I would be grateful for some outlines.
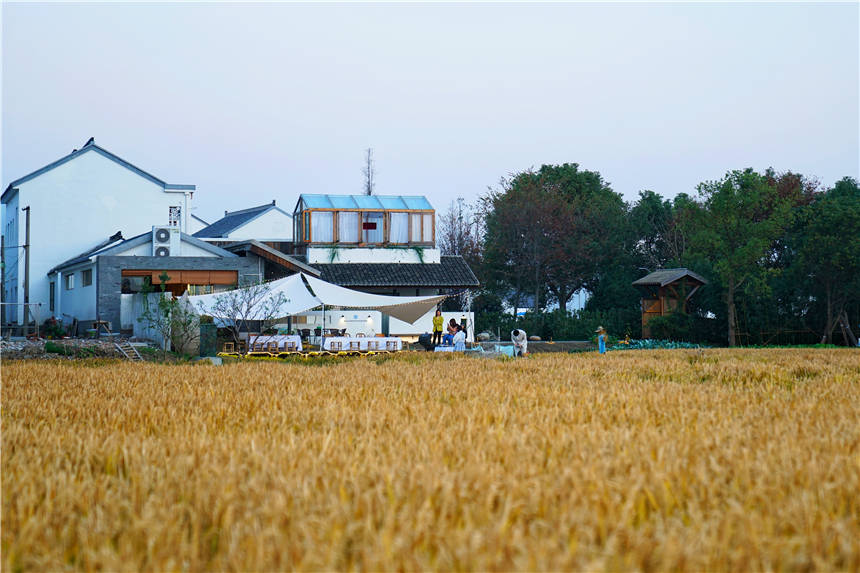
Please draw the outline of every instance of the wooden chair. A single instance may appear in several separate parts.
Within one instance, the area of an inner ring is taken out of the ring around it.
[[[234,353],[235,351],[235,346],[234,342],[225,342],[223,345],[222,352],[227,353]]]
[[[349,350],[355,352],[361,351],[360,350],[360,342],[358,341],[350,341],[349,344]]]
[[[357,332],[355,335],[355,337],[359,337],[361,338],[365,337],[365,334],[362,332]]]
[[[252,345],[253,352],[263,352],[264,350],[264,343],[260,342],[254,342]]]
[[[378,351],[380,342],[376,340],[369,340],[368,343],[367,347],[368,351]]]
[[[289,340],[285,342],[285,351],[288,352],[297,352],[297,346],[296,342],[292,340]]]
[[[279,346],[277,341],[271,341],[266,344],[266,350],[271,353],[278,353],[279,349]]]
[[[247,342],[243,340],[239,342],[239,343],[238,351],[241,353],[245,353],[247,350]]]
[[[342,350],[342,342],[340,341],[332,341],[330,344],[329,350],[333,352],[338,352]]]
[[[298,332],[302,340],[307,340],[310,336],[310,329],[298,329]]]
[[[389,340],[387,341],[386,342],[386,350],[387,350],[391,352],[396,351],[398,350],[398,346],[397,341]]]

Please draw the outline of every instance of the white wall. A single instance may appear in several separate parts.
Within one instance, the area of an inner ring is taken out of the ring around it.
[[[3,211],[2,232],[5,238],[6,249],[4,254],[6,267],[3,297],[3,302],[14,303],[23,302],[23,298],[18,299],[19,291],[15,286],[19,268],[23,269],[23,250],[16,246],[24,244],[22,239],[23,233],[21,224],[24,219],[23,214],[19,210],[19,205],[18,194],[7,204],[3,204]],[[17,321],[21,315],[19,306],[5,306],[5,312],[8,321]],[[23,280],[23,273],[20,278]]]
[[[418,263],[422,262],[414,248],[358,247],[341,246],[336,248],[334,259],[332,255],[332,250],[328,247],[307,247],[308,264],[321,263]],[[423,263],[440,263],[440,251],[436,249],[423,248]]]
[[[95,151],[90,151],[19,186],[19,207],[31,206],[30,301],[48,303],[49,293],[48,271],[58,264],[90,249],[117,231],[132,232],[168,222],[168,208],[173,205],[185,206],[183,193],[167,193],[158,185],[138,175]],[[18,299],[23,301],[23,257],[20,257],[18,268]],[[23,245],[24,213],[19,210],[19,238]]]
[[[197,232],[208,226],[197,219],[189,215],[188,222],[188,229],[185,233],[192,235]]]
[[[291,241],[293,236],[293,217],[276,209],[271,209],[262,215],[252,220],[230,233],[227,238],[234,240],[246,240],[255,239],[259,241]]]
[[[382,332],[382,313],[378,311],[366,310],[325,310],[325,328],[347,329],[347,335],[353,335],[360,331],[369,337]],[[432,319],[435,314],[435,309],[425,313],[414,325],[389,317],[389,335],[417,339],[418,335],[425,333],[432,333]],[[443,317],[446,325],[452,317],[459,323],[463,317],[467,317],[467,341],[473,341],[475,332],[473,327],[474,313],[450,312],[443,312]],[[312,330],[318,326],[322,326],[322,312],[318,310],[302,314],[308,318],[307,324],[294,324],[293,328],[308,328]]]
[[[180,249],[178,254],[171,253],[171,256],[194,257],[217,257],[217,255],[201,248],[186,241],[181,241],[180,245]],[[111,256],[153,256],[152,242],[150,237],[150,241],[143,244],[135,246],[123,251],[111,253]]]
[[[94,262],[63,271],[62,278],[57,277],[57,297],[54,314],[60,318],[67,324],[71,322],[72,318],[77,318],[80,322],[96,320],[97,276]],[[92,271],[92,283],[88,286],[83,286],[82,271],[88,269]],[[66,277],[74,274],[74,289],[66,290]],[[46,310],[42,319],[46,319],[50,313]],[[82,329],[91,328],[91,325],[81,326]],[[42,308],[49,309],[48,304]]]

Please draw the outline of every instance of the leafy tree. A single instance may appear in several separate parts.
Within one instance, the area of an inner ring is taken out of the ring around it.
[[[815,300],[823,300],[821,327],[821,343],[830,343],[833,331],[841,317],[846,324],[847,317],[843,318],[847,304],[860,302],[860,226],[860,188],[855,180],[846,177],[810,204],[804,213],[804,226],[797,258],[797,267],[806,279],[806,291],[814,296]]]
[[[537,171],[526,171],[502,182],[502,190],[493,192],[485,199],[487,209],[484,247],[485,261],[491,276],[515,294],[516,301],[526,289],[533,293],[535,311],[542,307],[544,288],[564,311],[573,293],[596,281],[602,266],[608,264],[623,248],[619,236],[623,229],[626,207],[620,195],[614,193],[599,173],[579,169],[577,164],[544,165]]]
[[[777,188],[765,177],[750,169],[729,172],[722,180],[702,183],[698,187],[700,204],[689,224],[690,240],[694,249],[712,261],[714,270],[724,287],[725,304],[727,312],[729,347],[737,344],[737,316],[736,297],[742,286],[749,291],[767,290],[765,276],[766,262],[774,244],[788,227],[792,217],[791,203],[779,195]]]
[[[221,320],[229,330],[238,349],[240,342],[240,332],[249,332],[249,327],[256,324],[261,332],[276,319],[282,317],[282,310],[287,301],[283,292],[272,292],[270,283],[257,283],[227,291],[217,296],[214,305],[205,312],[214,318]],[[250,349],[257,337],[248,341]]]

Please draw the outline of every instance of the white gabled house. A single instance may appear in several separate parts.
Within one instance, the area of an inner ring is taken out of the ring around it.
[[[225,211],[224,216],[206,227],[193,233],[196,238],[210,242],[219,242],[253,240],[269,243],[288,243],[292,241],[293,235],[293,219],[291,215],[278,207],[275,200],[268,204],[232,212]]]
[[[50,317],[49,306],[51,299],[49,272],[58,262],[76,256],[103,240],[109,229],[136,229],[149,228],[154,224],[175,227],[184,232],[189,226],[189,218],[194,185],[170,184],[95,144],[92,137],[83,147],[35,171],[8,184],[0,198],[2,205],[2,230],[5,242],[3,257],[5,265],[5,281],[2,294],[4,303],[24,303],[28,294],[30,303],[41,303],[40,320]],[[6,322],[23,323],[24,315],[20,306],[4,306]],[[25,292],[25,254],[27,213],[29,213],[29,294]]]
[[[151,230],[126,240],[120,232],[52,268],[48,273],[50,296],[48,315],[60,318],[65,325],[77,324],[78,333],[89,328],[95,320],[107,322],[113,330],[131,330],[134,326],[134,317],[129,313],[132,297],[150,289],[159,290],[163,278],[165,290],[178,297],[184,293],[203,294],[228,290],[241,284],[260,282],[263,273],[262,259],[250,253],[240,256],[180,232],[177,227],[155,226]]]

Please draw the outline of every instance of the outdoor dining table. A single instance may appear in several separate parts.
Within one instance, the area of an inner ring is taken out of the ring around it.
[[[277,342],[279,350],[286,351],[286,343],[289,341],[295,343],[295,348],[298,352],[302,350],[302,344],[301,337],[297,335],[262,335],[251,339],[252,343],[264,344],[264,348],[270,342]]]
[[[332,343],[340,342],[340,349],[345,351],[351,349],[350,342],[358,342],[360,352],[369,350],[368,342],[372,341],[377,343],[377,350],[388,350],[388,342],[394,342],[396,346],[396,350],[402,350],[402,340],[398,337],[355,337],[344,336],[340,337],[325,337],[323,344],[323,350],[332,350]]]

